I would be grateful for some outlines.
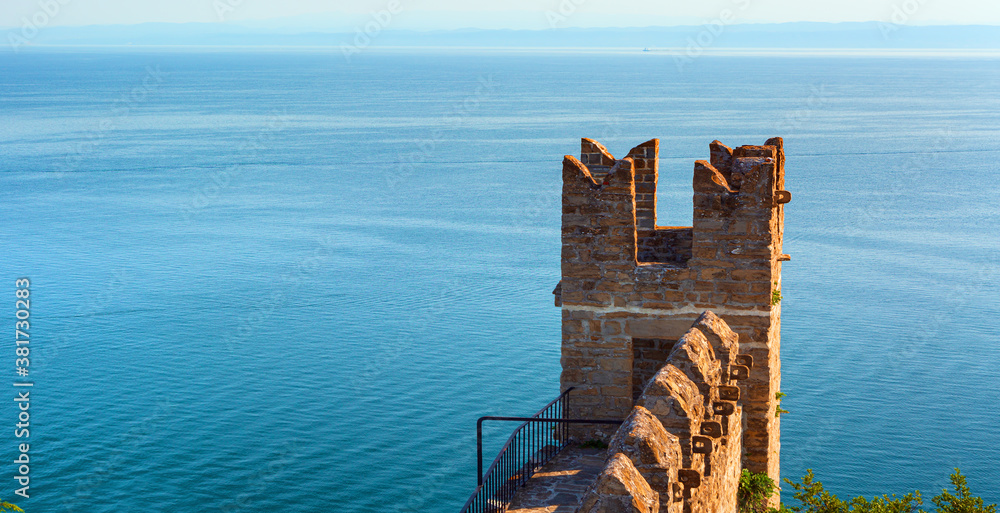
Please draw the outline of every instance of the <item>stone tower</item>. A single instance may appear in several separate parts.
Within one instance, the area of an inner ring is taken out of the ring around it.
[[[711,160],[695,162],[693,184],[693,227],[662,227],[656,225],[656,189],[658,177],[658,139],[634,147],[625,158],[616,159],[598,142],[583,138],[581,160],[567,155],[563,161],[562,278],[556,289],[556,306],[562,307],[562,388],[574,387],[569,415],[578,418],[626,418],[646,383],[664,364],[672,348],[704,310],[714,311],[739,335],[739,353],[754,357],[750,377],[739,381],[743,405],[743,466],[779,479],[779,425],[777,394],[780,389],[780,308],[781,262],[789,259],[782,251],[783,209],[792,196],[784,188],[784,154],[781,138],[771,138],[762,146],[743,146],[732,150],[717,141],[710,144]],[[595,429],[584,436],[608,436]]]

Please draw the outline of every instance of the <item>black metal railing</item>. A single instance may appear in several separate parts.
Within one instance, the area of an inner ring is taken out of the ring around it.
[[[622,424],[619,420],[565,419],[571,387],[531,417],[501,417],[491,416],[481,417],[477,422],[477,489],[462,509],[462,513],[497,513],[505,511],[517,490],[527,482],[536,471],[550,461],[567,446],[570,424]],[[522,423],[508,439],[486,472],[483,472],[482,428],[484,421],[517,421]]]

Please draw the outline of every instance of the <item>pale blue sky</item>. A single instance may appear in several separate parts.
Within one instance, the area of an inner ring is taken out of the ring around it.
[[[699,24],[718,18],[725,9],[733,10],[736,22],[845,21],[899,21],[904,15],[906,24],[1000,24],[1000,4],[995,0],[693,0],[685,1],[605,0],[398,0],[402,9],[409,16],[397,16],[392,28],[425,30],[469,27],[488,28],[542,29],[554,26],[633,26]],[[42,17],[40,4],[59,5],[57,13],[49,18],[47,25],[130,24],[145,22],[214,22],[221,21],[256,24],[255,20],[285,19],[267,24],[283,28],[304,27],[310,29],[349,29],[374,11],[385,9],[391,0],[174,0],[168,1],[128,0],[5,0],[0,15],[0,27],[22,26],[22,18]]]

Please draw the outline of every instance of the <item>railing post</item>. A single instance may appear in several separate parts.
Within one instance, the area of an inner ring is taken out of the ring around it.
[[[482,427],[483,419],[479,419],[477,422],[477,488],[483,486],[483,471],[482,432]]]
[[[569,402],[570,392],[573,388],[570,388],[564,397],[563,414],[564,420],[570,418],[570,407]],[[564,423],[564,429],[563,427],[565,443],[568,445],[569,435],[569,424]]]

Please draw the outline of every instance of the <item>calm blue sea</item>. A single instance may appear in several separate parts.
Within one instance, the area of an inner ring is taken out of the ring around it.
[[[795,196],[787,208],[782,339],[783,373],[782,474],[797,479],[808,469],[839,495],[941,491],[953,466],[963,469],[974,492],[1000,502],[1000,187],[1000,60],[964,58],[703,57],[679,71],[671,56],[639,53],[367,51],[347,63],[339,53],[275,51],[47,51],[0,53],[0,291],[7,334],[14,330],[14,278],[31,278],[30,499],[15,497],[16,407],[9,399],[0,413],[0,493],[32,512],[457,512],[475,485],[475,419],[486,414],[530,414],[558,394],[560,316],[550,294],[559,278],[560,158],[579,151],[579,137],[598,137],[617,155],[652,137],[661,138],[660,224],[690,224],[692,168],[714,138],[730,145],[752,144],[780,134],[787,146],[787,187]],[[13,383],[14,345],[7,339],[0,370]],[[488,431],[491,452],[508,433]]]

